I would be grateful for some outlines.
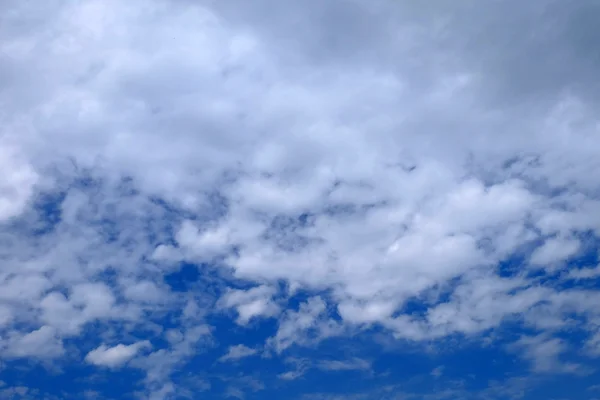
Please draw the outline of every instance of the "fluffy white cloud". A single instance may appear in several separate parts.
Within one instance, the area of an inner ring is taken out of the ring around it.
[[[0,347],[8,357],[21,358],[42,358],[42,359],[59,357],[64,354],[64,349],[62,341],[54,328],[45,325],[38,329],[22,335],[14,333],[10,336],[8,341],[5,341]]]
[[[317,296],[309,299],[300,305],[298,310],[289,310],[280,318],[279,325],[277,332],[273,337],[269,339],[268,344],[279,353],[291,346],[295,344],[300,344],[315,343],[325,338],[338,335],[342,332],[343,328],[336,322],[328,318],[326,304],[321,297]]]
[[[152,352],[146,357],[140,357],[131,361],[131,366],[147,371],[146,382],[150,390],[161,392],[159,388],[167,386],[168,379],[174,368],[181,365],[196,354],[202,351],[206,346],[206,342],[210,340],[211,334],[210,327],[202,324],[198,325],[187,322],[179,329],[170,330],[166,332],[165,337],[169,343],[168,347],[158,349]]]
[[[271,317],[277,315],[280,310],[278,305],[272,300],[276,292],[274,288],[266,286],[259,286],[246,290],[240,290],[228,289],[226,293],[220,299],[219,304],[224,308],[235,308],[238,314],[237,323],[241,325],[247,324],[251,319],[259,317]]]
[[[3,172],[0,181],[0,222],[19,216],[26,208],[35,190],[35,186],[38,182],[39,177],[33,168],[27,161],[18,155],[7,140],[0,136],[0,168]]]
[[[533,265],[546,266],[552,266],[564,262],[570,257],[574,256],[579,250],[581,246],[579,240],[571,238],[554,238],[546,240],[544,244],[535,250],[531,256],[530,261]]]
[[[514,317],[541,331],[555,332],[568,325],[568,315],[579,313],[594,332],[596,291],[584,288],[568,290],[528,273],[536,269],[551,277],[593,279],[595,272],[564,270],[569,259],[587,250],[584,236],[600,234],[599,170],[597,63],[582,36],[580,18],[592,2],[584,0],[576,7],[549,1],[544,15],[518,1],[449,6],[375,1],[244,2],[104,1],[30,3],[8,0],[0,17],[0,208],[0,335],[19,346],[0,347],[10,357],[60,356],[63,339],[78,337],[88,326],[118,324],[124,332],[143,328],[164,336],[170,345],[132,363],[146,370],[158,397],[172,392],[167,371],[199,350],[194,347],[208,332],[203,316],[234,309],[241,327],[261,318],[278,317],[278,330],[268,342],[276,351],[377,324],[398,337],[419,340],[482,332]],[[187,294],[172,290],[164,280],[183,261],[200,264],[203,272],[214,275],[218,292],[194,286]],[[169,312],[176,316],[179,334],[162,332],[157,321]],[[288,299],[304,290],[311,297],[296,309]],[[425,310],[416,316],[405,309],[412,300]],[[508,272],[499,266],[526,259]],[[509,35],[505,15],[516,16]],[[553,34],[537,34],[541,26]]]
[[[88,353],[85,358],[85,361],[93,365],[111,368],[116,368],[121,366],[129,361],[138,354],[137,353],[145,348],[152,347],[148,341],[141,341],[128,345],[119,344],[112,347],[110,347],[104,344],[93,350]]]
[[[573,269],[568,272],[568,278],[577,280],[592,279],[600,277],[600,266],[598,266],[591,268]]]

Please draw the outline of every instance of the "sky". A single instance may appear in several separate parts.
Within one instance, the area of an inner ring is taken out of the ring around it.
[[[600,400],[600,115],[599,1],[301,0],[0,0],[0,400],[184,400],[188,399],[397,400]]]

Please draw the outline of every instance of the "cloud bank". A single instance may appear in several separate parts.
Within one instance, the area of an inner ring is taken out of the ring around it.
[[[565,369],[558,357],[567,344],[553,337],[567,330],[581,332],[590,358],[600,354],[597,272],[597,238],[600,233],[600,122],[596,113],[600,92],[595,73],[600,67],[593,40],[600,32],[590,16],[599,9],[596,2],[524,4],[514,1],[465,4],[343,0],[293,2],[257,1],[49,1],[42,4],[7,0],[0,21],[0,360],[60,360],[74,355],[64,344],[99,330],[96,342],[81,347],[81,362],[113,368],[126,364],[146,372],[146,384],[158,399],[178,391],[169,384],[170,370],[209,346],[211,336],[219,337],[206,320],[215,315],[231,318],[243,330],[273,320],[276,328],[263,342],[265,351],[280,355],[294,346],[311,346],[326,338],[343,337],[377,327],[397,339],[420,342],[460,335],[475,337],[513,322],[534,335],[518,339],[534,370]],[[204,283],[180,291],[166,280],[184,265],[196,265]],[[369,368],[358,358],[352,363],[321,363],[326,370]],[[253,348],[234,347],[222,358],[224,362],[255,354]]]

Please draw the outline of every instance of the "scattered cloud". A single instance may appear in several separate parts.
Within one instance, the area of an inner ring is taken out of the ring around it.
[[[238,344],[240,345],[230,346],[227,353],[218,359],[221,362],[234,361],[251,356],[257,354],[257,350],[246,346],[242,344]]]
[[[97,348],[91,351],[86,355],[85,360],[89,363],[98,366],[112,368],[116,368],[121,366],[129,361],[138,354],[137,353],[145,348],[152,347],[148,341],[143,341],[128,345],[119,344],[112,347],[109,347],[103,344]]]
[[[442,376],[444,372],[444,367],[442,366],[438,366],[431,371],[431,375],[436,378],[438,378]]]
[[[584,362],[594,362],[599,342],[598,239],[600,235],[600,196],[596,171],[600,169],[598,58],[593,56],[598,24],[588,18],[598,12],[596,1],[548,2],[534,7],[515,0],[466,4],[337,0],[280,3],[267,0],[214,2],[111,0],[29,2],[5,0],[0,19],[0,359],[5,363],[29,362],[57,368],[78,359],[91,368],[132,368],[142,373],[142,398],[159,399],[185,395],[178,372],[213,346],[223,346],[212,360],[231,361],[256,354],[242,335],[256,334],[259,347],[279,359],[340,339],[386,335],[401,343],[436,345],[437,341],[481,338],[493,330],[502,348],[508,338],[520,337],[513,346],[538,374],[587,371]],[[367,360],[316,356],[313,367],[321,370],[368,370]],[[309,366],[281,373],[279,381],[301,377]],[[248,387],[233,385],[227,396],[240,398]],[[570,362],[569,354],[585,348],[584,361]],[[27,394],[9,382],[12,397]]]
[[[560,359],[561,354],[566,353],[568,345],[562,340],[558,338],[549,338],[542,335],[532,337],[523,337],[516,342],[513,346],[522,351],[522,355],[531,362],[532,368],[535,372],[539,372],[546,373],[550,372],[573,373],[585,373],[583,366],[575,363],[565,362]]]
[[[320,361],[317,365],[318,368],[327,371],[339,371],[362,370],[369,370],[371,367],[371,363],[366,360],[358,358],[354,358],[347,360],[326,360]]]
[[[238,314],[237,324],[245,325],[254,318],[265,317],[272,317],[277,315],[280,311],[279,307],[273,300],[276,291],[272,288],[267,286],[260,286],[245,290],[230,289],[220,298],[220,303],[223,308],[235,308]]]

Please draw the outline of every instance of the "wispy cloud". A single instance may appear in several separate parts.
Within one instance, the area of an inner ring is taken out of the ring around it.
[[[371,363],[366,360],[358,358],[352,358],[354,359],[342,360],[325,360],[318,362],[317,367],[320,369],[328,371],[339,371],[362,370],[369,370],[371,367]]]
[[[257,350],[248,347],[242,344],[238,344],[240,345],[230,346],[227,353],[218,359],[221,362],[233,361],[248,357],[257,354]]]
[[[113,368],[119,367],[132,359],[139,351],[151,346],[150,342],[146,341],[142,341],[129,345],[118,344],[114,346],[109,347],[104,344],[86,354],[85,360],[89,363],[98,366]]]

